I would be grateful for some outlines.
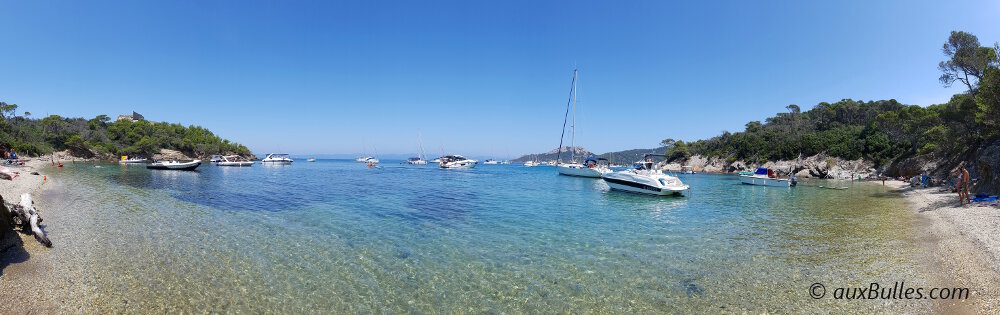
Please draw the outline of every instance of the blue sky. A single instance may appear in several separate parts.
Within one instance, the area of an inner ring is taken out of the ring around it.
[[[202,125],[259,153],[281,151],[299,154],[351,154],[375,146],[380,154],[415,152],[418,131],[429,154],[448,153],[501,157],[549,150],[556,147],[574,64],[580,71],[577,143],[595,152],[652,147],[665,137],[692,140],[714,136],[724,130],[739,131],[747,121],[763,119],[793,103],[809,109],[818,102],[850,98],[866,100],[894,98],[906,104],[925,105],[944,102],[962,87],[944,88],[937,82],[941,46],[951,30],[964,30],[977,35],[984,46],[1000,40],[1000,3],[993,1],[830,1],[673,3],[669,1],[454,1],[345,1],[289,2],[217,1],[0,1],[0,98],[40,117],[46,114],[89,117],[138,111],[152,120]]]

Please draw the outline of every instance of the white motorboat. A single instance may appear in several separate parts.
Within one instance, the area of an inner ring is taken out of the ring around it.
[[[215,163],[218,166],[228,166],[243,167],[247,167],[252,166],[255,162],[242,158],[237,155],[231,155],[227,156],[222,156],[220,161]]]
[[[797,179],[793,176],[786,178],[778,178],[777,174],[771,169],[760,167],[754,172],[741,172],[739,176],[742,184],[780,187],[793,187],[797,185]]]
[[[613,189],[631,192],[662,196],[667,195],[682,195],[684,191],[689,190],[689,186],[684,184],[678,177],[665,174],[661,171],[655,168],[651,157],[663,155],[647,155],[644,162],[637,168],[603,174],[602,179]]]
[[[162,162],[156,161],[151,163],[146,166],[147,169],[168,170],[194,170],[201,164],[201,160],[195,160],[188,162],[180,162],[175,160]]]
[[[601,178],[605,174],[613,171],[607,166],[607,160],[602,158],[596,159],[587,158],[583,164],[575,163],[567,163],[558,165],[557,168],[560,175],[596,178]],[[605,164],[598,163],[598,160],[603,160]]]
[[[263,163],[268,163],[287,164],[291,164],[293,161],[288,154],[277,154],[271,153],[273,154],[268,154],[265,158],[260,161]]]
[[[220,155],[212,155],[210,158],[209,162],[212,163],[217,163],[223,161],[223,157]]]
[[[316,158],[309,158],[308,157],[307,162],[316,162]]]
[[[494,165],[502,164],[500,163],[502,162],[492,159],[488,159],[484,161],[483,164]]]
[[[120,161],[119,159],[119,164],[134,164],[147,163],[147,159],[139,157],[134,157],[130,158],[126,156],[122,156]]]
[[[447,169],[469,169],[473,168],[478,164],[478,160],[472,160],[460,155],[450,155],[446,156],[440,157],[439,167]]]
[[[525,167],[535,167],[539,165],[539,163],[535,161],[526,161],[524,164]]]

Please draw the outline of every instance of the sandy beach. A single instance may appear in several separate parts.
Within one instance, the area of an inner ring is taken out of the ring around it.
[[[30,285],[51,278],[46,275],[48,271],[45,256],[50,249],[46,248],[37,242],[32,236],[12,231],[6,231],[0,240],[0,304],[6,308],[25,311],[50,309],[48,305],[38,305],[36,297],[43,292],[38,292],[39,287]],[[0,193],[5,201],[13,203],[19,202],[22,193],[30,193],[43,220],[49,211],[54,211],[46,207],[46,200],[40,198],[41,192],[53,186],[52,180],[42,169],[50,163],[33,159],[22,165],[7,167],[20,175],[12,180],[0,180]],[[50,221],[43,221],[42,225],[43,229]],[[40,175],[31,175],[36,171]],[[55,246],[59,245],[57,240]]]
[[[885,183],[898,187],[926,228],[918,236],[918,242],[926,246],[929,268],[942,283],[931,285],[938,286],[950,286],[969,287],[972,293],[970,299],[964,302],[957,301],[945,303],[945,310],[950,310],[949,306],[972,311],[978,313],[995,313],[1000,311],[1000,291],[996,288],[1000,280],[1000,216],[1000,211],[995,202],[959,206],[957,193],[942,192],[940,187],[922,188],[911,188],[908,184],[901,182]]]

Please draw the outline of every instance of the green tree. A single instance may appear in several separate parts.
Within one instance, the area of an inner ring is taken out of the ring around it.
[[[950,59],[940,62],[938,68],[943,72],[939,79],[944,86],[950,87],[956,80],[966,85],[970,94],[975,95],[975,88],[979,82],[983,77],[988,65],[992,63],[997,57],[995,53],[992,49],[985,47],[981,47],[978,38],[971,34],[960,31],[952,31],[947,41],[943,46],[942,51]]]
[[[671,138],[669,138],[662,140],[660,143],[660,145],[664,147],[668,147],[672,146],[675,141],[675,140]]]
[[[80,135],[74,134],[67,139],[64,144],[67,149],[76,156],[79,156],[88,158],[93,156],[90,150],[90,146],[86,143]]]
[[[689,150],[688,145],[683,141],[677,140],[669,147],[666,154],[668,162],[676,160],[683,160],[689,158],[691,154]]]
[[[16,113],[16,110],[18,106],[17,104],[9,104],[5,102],[0,102],[0,117],[1,117],[6,120],[14,117]]]
[[[979,91],[975,98],[979,110],[976,114],[976,120],[983,125],[983,137],[990,138],[1000,137],[1000,69],[991,66],[986,72],[980,84]]]

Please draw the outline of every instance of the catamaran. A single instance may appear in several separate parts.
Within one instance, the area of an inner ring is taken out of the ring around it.
[[[603,174],[612,172],[606,165],[602,165],[595,160],[589,159],[583,164],[576,162],[575,155],[576,151],[575,142],[575,118],[577,93],[576,89],[577,83],[577,69],[574,69],[569,99],[567,103],[566,115],[564,118],[564,125],[563,133],[560,140],[560,145],[557,154],[557,160],[556,165],[559,174],[563,175],[596,178],[601,178]],[[568,119],[570,108],[572,108],[572,122],[570,126],[571,130],[571,158],[569,163],[562,163],[561,157],[563,145],[563,138],[565,131],[565,126]]]

